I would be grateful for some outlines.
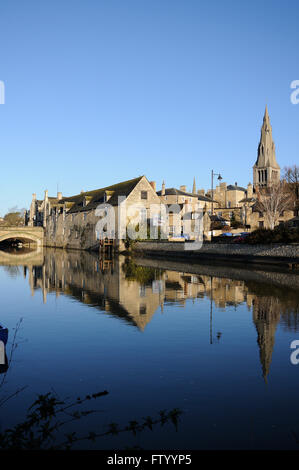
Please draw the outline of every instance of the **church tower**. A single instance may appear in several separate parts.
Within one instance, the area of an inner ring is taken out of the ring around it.
[[[272,128],[270,122],[267,106],[266,107],[265,112],[263,120],[263,124],[261,130],[261,136],[258,148],[258,154],[256,162],[253,168],[253,181],[254,187],[261,186],[263,187],[268,186],[272,183],[280,181],[280,167],[276,161],[275,150],[275,145],[272,138]]]

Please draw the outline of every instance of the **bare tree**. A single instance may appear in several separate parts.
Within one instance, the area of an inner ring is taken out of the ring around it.
[[[263,212],[266,221],[270,229],[274,229],[274,228],[278,223],[280,215],[284,210],[292,209],[294,205],[294,197],[287,188],[287,184],[283,181],[279,181],[281,182],[273,183],[269,187],[257,189],[258,210]]]
[[[294,203],[296,215],[297,217],[299,214],[299,168],[296,164],[292,166],[284,168],[284,178],[287,184],[287,186],[289,190],[294,197]]]

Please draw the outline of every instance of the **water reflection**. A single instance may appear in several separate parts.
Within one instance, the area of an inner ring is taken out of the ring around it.
[[[262,374],[266,382],[269,373],[277,326],[280,321],[287,330],[297,331],[299,304],[297,292],[299,279],[296,275],[273,273],[221,269],[209,266],[191,266],[171,263],[172,269],[167,269],[169,263],[150,260],[133,260],[122,256],[108,260],[100,259],[95,255],[84,252],[71,252],[48,250],[44,255],[40,263],[36,265],[36,260],[23,267],[23,275],[28,277],[32,295],[38,290],[42,291],[43,301],[46,302],[48,293],[64,294],[101,311],[114,316],[143,331],[157,311],[163,312],[164,305],[173,304],[184,307],[188,299],[208,299],[210,303],[210,344],[221,342],[222,332],[213,329],[213,308],[221,309],[236,308],[242,304],[246,304],[248,309],[252,311],[252,320],[256,330]]]

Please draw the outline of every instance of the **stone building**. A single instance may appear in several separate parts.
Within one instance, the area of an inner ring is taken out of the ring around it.
[[[275,145],[272,136],[272,125],[271,127],[267,106],[266,106],[261,133],[260,142],[259,142],[257,159],[255,164],[253,167],[253,183],[254,187],[264,187],[269,185],[274,182],[278,182],[280,179],[280,167],[276,160],[275,149]]]
[[[39,200],[33,195],[29,213],[27,215],[27,226],[43,226],[45,230],[45,246],[78,249],[98,249],[102,242],[103,237],[98,227],[102,215],[98,212],[100,206],[113,207],[114,226],[108,227],[104,237],[110,240],[114,248],[121,250],[125,249],[126,232],[130,229],[130,236],[133,232],[136,238],[148,238],[149,234],[148,230],[144,233],[138,233],[139,224],[141,220],[146,222],[148,229],[151,225],[156,227],[157,237],[162,223],[161,215],[162,211],[161,205],[179,201],[180,213],[181,218],[190,208],[187,203],[192,199],[190,217],[197,206],[204,207],[210,204],[210,199],[196,195],[188,195],[182,191],[175,198],[168,201],[156,191],[156,182],[150,182],[144,176],[93,191],[85,192],[69,197],[65,197],[59,192],[56,197],[49,197],[47,189],[43,200]],[[123,207],[120,211],[120,198],[125,198],[126,208],[126,213],[123,220]],[[205,232],[209,232],[209,217],[205,214],[204,221]],[[173,221],[170,214],[170,237],[174,232]],[[182,223],[178,222],[180,235]]]
[[[150,208],[154,204],[157,208],[157,212],[153,215],[158,217],[160,212],[160,200],[154,189],[145,176],[137,178],[92,191],[85,192],[69,197],[64,197],[59,192],[56,197],[49,197],[46,190],[44,200],[37,200],[34,193],[28,217],[28,225],[39,225],[45,228],[45,242],[47,246],[81,249],[95,249],[99,247],[101,237],[97,228],[97,223],[100,219],[100,214],[97,214],[98,206],[106,204],[114,208],[114,227],[107,234],[107,238],[114,238],[114,247],[120,249],[124,248],[124,243],[120,236],[120,232],[134,222],[136,214],[131,214],[129,209],[138,204],[142,216],[147,220],[151,217]],[[125,220],[121,222],[119,207],[119,198],[126,198],[126,213]],[[123,222],[124,228],[118,225]]]
[[[254,230],[258,228],[268,228],[268,223],[266,218],[258,203],[258,192],[267,190],[271,185],[280,181],[280,167],[276,161],[275,146],[272,136],[272,130],[268,110],[266,105],[261,131],[261,135],[258,147],[257,155],[257,159],[253,167],[253,184],[249,183],[246,188],[240,186],[236,183],[233,185],[228,185],[222,181],[214,190],[208,190],[206,195],[216,200],[217,204],[214,203],[213,212],[216,216],[221,217],[229,223],[233,219],[242,224],[246,229]],[[295,214],[292,205],[281,211],[277,224],[282,223],[292,220]]]
[[[174,188],[165,188],[165,183],[163,180],[162,189],[156,193],[159,197],[162,203],[166,205],[169,211],[169,234],[170,238],[183,235],[189,235],[184,233],[184,219],[190,218],[194,222],[191,222],[191,231],[195,231],[194,213],[199,210],[203,212],[203,227],[204,237],[208,239],[208,234],[210,230],[210,220],[208,215],[213,201],[210,197],[205,196],[201,191],[196,192],[195,180],[194,178],[193,188],[193,192],[188,192],[185,185],[180,186],[180,189]],[[180,221],[178,229],[174,216],[171,211],[172,211],[175,205],[177,208]]]
[[[262,210],[258,202],[258,193],[267,191],[274,184],[280,182],[280,167],[276,161],[275,146],[272,135],[272,128],[270,121],[268,110],[266,105],[261,131],[261,135],[258,147],[257,155],[257,159],[253,168],[253,192],[246,195],[240,202],[243,212],[243,218],[246,219],[252,231],[258,228],[269,228],[269,224],[266,215]],[[280,213],[277,222],[277,224],[285,223],[294,217],[294,208],[290,202],[289,207],[285,207]]]

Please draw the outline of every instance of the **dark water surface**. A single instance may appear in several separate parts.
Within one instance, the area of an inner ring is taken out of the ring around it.
[[[1,312],[0,322],[10,330],[6,351],[9,356],[15,326],[23,318],[17,337],[18,345],[6,376],[6,382],[0,389],[0,399],[26,385],[24,391],[1,407],[0,424],[2,430],[22,420],[28,407],[38,394],[53,390],[63,398],[79,396],[106,389],[110,394],[92,405],[102,411],[76,424],[76,430],[84,432],[96,427],[100,429],[112,422],[123,424],[150,415],[154,417],[163,409],[179,408],[183,411],[177,433],[171,425],[143,433],[136,438],[126,435],[108,438],[97,445],[106,448],[122,448],[129,446],[160,449],[297,448],[292,431],[299,433],[299,365],[292,365],[290,343],[299,338],[298,312],[299,308],[299,275],[248,271],[229,267],[193,266],[150,260],[132,260],[121,257],[103,262],[97,256],[82,252],[46,251],[42,253],[0,253]]]

